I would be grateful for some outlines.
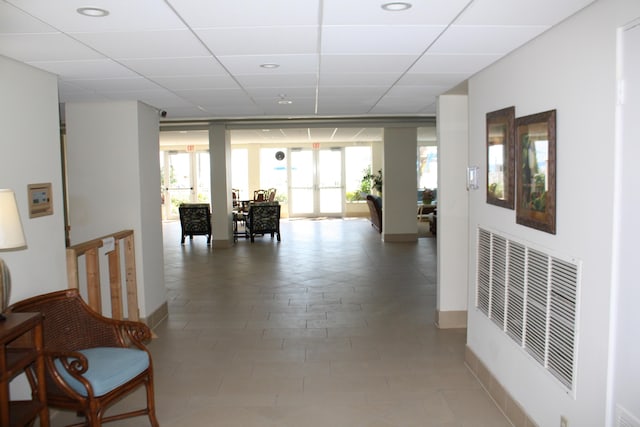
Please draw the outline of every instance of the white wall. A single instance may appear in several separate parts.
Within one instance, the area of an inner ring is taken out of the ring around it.
[[[35,295],[61,289],[66,287],[66,268],[62,182],[57,84],[56,76],[0,56],[0,127],[2,134],[0,141],[0,188],[10,188],[15,191],[28,249],[1,253],[0,254],[10,268],[13,286],[10,303]],[[27,185],[33,183],[52,183],[53,215],[29,219],[27,202]]]
[[[417,239],[416,204],[416,193],[417,171],[415,167],[411,168],[406,165],[416,165],[417,153],[417,129],[413,127],[386,127],[384,131],[384,140],[382,147],[384,154],[383,181],[383,192],[382,196],[383,210],[383,240],[389,236],[414,235],[413,239]]]
[[[441,326],[447,326],[448,313],[464,312],[467,308],[467,288],[468,276],[465,268],[467,264],[466,250],[468,243],[467,229],[468,217],[468,197],[466,187],[466,169],[468,165],[468,148],[467,95],[445,95],[438,98],[438,115],[437,122],[438,144],[438,190],[437,239],[438,253],[437,308],[439,317],[438,321]]]
[[[640,13],[640,2],[617,0],[600,0],[469,80],[469,160],[470,164],[485,165],[485,117],[487,112],[514,105],[517,117],[553,109],[557,110],[557,232],[553,235],[515,224],[515,211],[485,204],[485,191],[472,192],[470,196],[469,255],[469,306],[473,307],[475,290],[476,232],[478,224],[560,255],[577,258],[583,263],[578,322],[578,366],[575,399],[566,393],[561,386],[487,319],[473,308],[469,310],[468,344],[512,396],[538,424],[544,426],[558,426],[561,414],[566,415],[571,426],[605,426],[610,288],[611,275],[613,190],[616,86],[616,28]],[[481,170],[481,189],[486,185],[484,166]]]
[[[637,248],[640,229],[637,214],[640,209],[640,195],[636,182],[637,160],[640,156],[640,127],[637,120],[640,115],[640,20],[634,22],[634,27],[626,28],[621,34],[621,49],[623,100],[619,110],[620,115],[616,162],[616,182],[614,226],[614,255],[612,301],[612,318],[610,355],[611,373],[609,380],[610,406],[609,422],[611,427],[618,411],[626,411],[640,418],[640,371],[637,367],[640,359],[640,340],[638,340],[638,328],[640,324],[637,307],[640,295],[637,276]]]
[[[70,233],[72,245],[126,229],[134,229],[140,317],[151,315],[166,300],[164,283],[160,197],[160,182],[158,124],[157,114],[152,108],[134,101],[101,103],[66,103],[67,161]]]

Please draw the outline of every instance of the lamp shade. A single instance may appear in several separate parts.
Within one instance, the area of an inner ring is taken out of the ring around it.
[[[12,249],[26,246],[26,241],[24,235],[14,192],[8,189],[0,189],[0,249]]]

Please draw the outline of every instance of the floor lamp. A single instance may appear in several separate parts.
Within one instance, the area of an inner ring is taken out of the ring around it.
[[[26,243],[14,192],[8,189],[0,189],[0,252],[25,247]],[[6,320],[3,314],[8,305],[11,288],[10,272],[4,261],[0,257],[0,321]]]

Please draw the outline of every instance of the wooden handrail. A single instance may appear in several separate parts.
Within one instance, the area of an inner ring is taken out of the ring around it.
[[[125,319],[122,292],[122,274],[120,249],[121,241],[124,245],[124,257],[125,279],[127,298],[127,319],[139,321],[139,312],[137,296],[137,287],[133,230],[124,230],[71,246],[66,249],[67,258],[68,288],[80,288],[80,280],[78,266],[79,257],[85,257],[86,278],[88,303],[95,311],[102,313],[102,301],[100,279],[99,249],[104,246],[104,239],[114,238],[114,250],[107,253],[108,259],[108,272],[110,287],[111,317],[120,320]]]

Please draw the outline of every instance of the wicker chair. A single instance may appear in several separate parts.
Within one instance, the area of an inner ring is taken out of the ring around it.
[[[48,405],[74,411],[86,417],[86,421],[74,425],[91,427],[100,426],[105,422],[146,415],[153,427],[159,426],[155,413],[152,360],[149,352],[143,343],[151,338],[151,331],[144,323],[116,320],[104,317],[94,311],[84,302],[76,289],[68,289],[30,298],[14,304],[8,309],[13,312],[40,312],[44,314],[44,353],[46,372]],[[104,416],[106,409],[141,386],[146,388],[146,408],[124,413]],[[27,370],[27,377],[31,384],[35,383],[33,372]]]

